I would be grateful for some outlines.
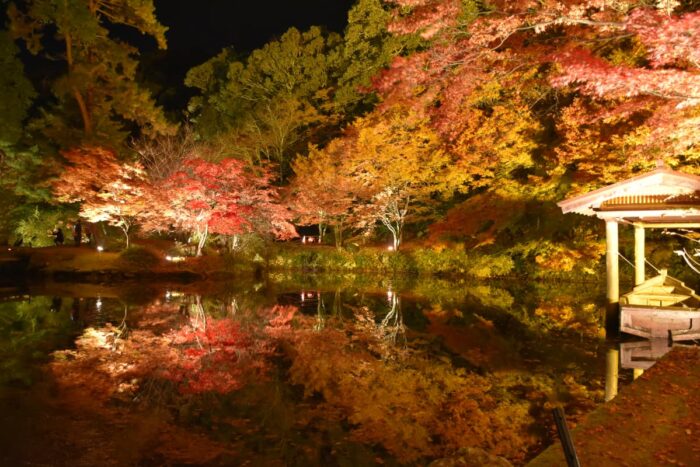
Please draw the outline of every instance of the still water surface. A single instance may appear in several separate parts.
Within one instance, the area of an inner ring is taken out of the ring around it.
[[[519,466],[554,441],[550,407],[562,403],[572,424],[603,400],[606,350],[612,345],[601,338],[601,290],[597,284],[547,284],[480,283],[432,279],[403,281],[353,276],[274,276],[204,284],[51,284],[2,288],[0,307],[0,465],[424,465],[441,458],[461,456],[483,463],[497,455]]]

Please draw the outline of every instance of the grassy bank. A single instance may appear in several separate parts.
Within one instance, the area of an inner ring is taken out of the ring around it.
[[[21,249],[10,254],[28,256],[28,267],[32,274],[57,276],[63,274],[78,276],[101,274],[116,278],[149,275],[190,275],[201,279],[244,272],[265,271],[293,271],[305,273],[376,274],[387,276],[431,276],[473,278],[482,279],[519,276],[557,278],[568,280],[594,280],[595,276],[576,270],[561,272],[544,269],[521,258],[505,253],[482,253],[452,248],[428,248],[416,247],[398,251],[392,251],[377,247],[348,248],[340,249],[329,246],[306,246],[289,243],[259,244],[255,249],[244,249],[233,254],[222,254],[212,251],[201,257],[180,257],[174,262],[167,249],[146,245],[137,245],[121,252],[111,251],[99,252],[95,249],[84,247],[54,247]]]
[[[490,253],[483,253],[453,248],[428,248],[418,247],[395,251],[374,247],[367,247],[356,249],[342,249],[320,246],[306,247],[290,244],[281,244],[271,247],[264,260],[266,267],[273,270],[301,270],[319,272],[341,272],[451,276],[470,277],[482,279],[515,276],[524,276],[558,278],[573,280],[591,280],[595,277],[576,269],[566,272],[553,271],[542,268],[517,256],[502,252]]]

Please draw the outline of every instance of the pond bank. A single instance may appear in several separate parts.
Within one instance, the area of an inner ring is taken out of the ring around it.
[[[214,258],[194,258],[186,262],[173,262],[158,258],[154,253],[144,250],[144,254],[127,256],[117,252],[99,252],[91,248],[62,246],[41,248],[20,248],[0,253],[0,265],[7,265],[0,269],[0,278],[11,279],[15,282],[25,280],[53,280],[61,282],[103,283],[136,280],[152,280],[182,282],[190,282],[227,274],[222,263]]]
[[[363,274],[382,275],[388,277],[430,277],[450,279],[506,279],[551,280],[595,282],[595,276],[578,272],[560,272],[516,267],[514,260],[508,254],[492,255],[445,249],[418,248],[399,252],[390,252],[374,247],[368,247],[353,251],[322,246],[273,245],[263,250],[263,255],[243,252],[232,255],[211,254],[200,257],[173,257],[155,248],[138,246],[119,252],[105,251],[99,252],[92,248],[67,246],[38,248],[21,248],[0,252],[0,278],[19,278],[98,283],[132,280],[168,280],[186,282],[201,280],[227,280],[243,272],[260,275],[264,272],[302,273]]]
[[[700,348],[674,348],[648,371],[626,388],[613,400],[588,415],[583,422],[572,431],[573,440],[581,465],[615,466],[700,465],[700,449],[696,440],[700,432],[700,420],[696,417],[700,410],[700,394],[696,391],[700,384]],[[527,465],[534,467],[543,466],[566,465],[561,445],[558,441]]]

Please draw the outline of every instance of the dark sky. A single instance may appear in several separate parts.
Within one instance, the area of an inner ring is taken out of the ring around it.
[[[215,55],[224,47],[233,46],[238,52],[248,52],[263,45],[271,39],[280,36],[292,25],[304,31],[313,25],[322,25],[333,31],[342,32],[346,25],[347,13],[354,0],[176,0],[155,0],[156,14],[161,23],[170,28],[167,34],[170,58],[174,61],[190,67],[200,63]]]

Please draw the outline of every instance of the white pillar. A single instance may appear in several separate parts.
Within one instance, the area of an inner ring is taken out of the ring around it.
[[[639,285],[644,282],[645,278],[645,230],[643,226],[635,223],[634,228],[634,253],[635,275],[635,285]]]
[[[607,292],[608,310],[616,312],[618,307],[619,299],[619,263],[618,252],[619,248],[618,243],[618,223],[614,220],[606,220],[606,261],[607,283]]]

